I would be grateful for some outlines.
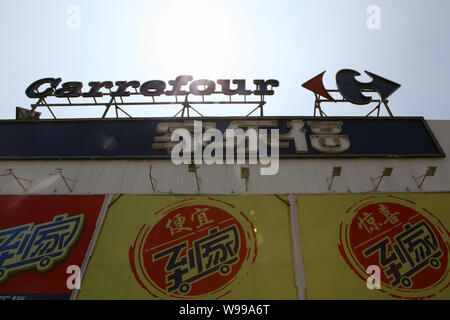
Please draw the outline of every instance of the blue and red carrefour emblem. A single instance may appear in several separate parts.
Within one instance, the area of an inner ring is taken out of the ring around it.
[[[132,270],[139,284],[155,297],[166,299],[182,299],[219,298],[230,292],[234,286],[240,282],[250,270],[255,260],[257,252],[255,235],[252,224],[245,215],[233,205],[213,198],[189,198],[172,204],[156,213],[156,222],[149,225],[142,226],[134,243],[130,248],[129,255]]]
[[[354,270],[357,275],[365,281],[368,277],[366,270],[371,265],[378,265],[381,270],[381,289],[394,297],[410,299],[422,299],[432,297],[447,289],[449,285],[449,233],[438,219],[426,209],[418,206],[412,201],[395,196],[370,196],[360,201],[347,210],[347,220],[340,225],[340,240],[339,249],[347,264]]]

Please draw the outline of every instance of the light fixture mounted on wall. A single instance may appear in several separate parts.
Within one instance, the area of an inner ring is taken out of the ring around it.
[[[246,193],[248,190],[248,180],[250,175],[249,168],[247,167],[241,167],[241,178],[245,179],[246,189]]]
[[[59,175],[63,181],[67,188],[70,192],[74,192],[73,191],[76,181],[77,180],[71,179],[63,175],[62,172],[63,170],[60,168],[56,168],[54,172],[53,172],[48,175]]]
[[[334,181],[334,178],[340,176],[341,174],[342,168],[340,167],[333,167],[332,174],[332,176],[328,178],[327,177],[327,182],[330,181],[329,185],[328,186],[328,191],[330,190],[332,185]]]
[[[427,176],[428,177],[434,176],[437,168],[436,166],[429,166],[426,171],[425,174],[417,177],[413,176],[414,179],[419,190],[423,184]],[[421,178],[422,178],[421,182],[419,183],[416,181]]]
[[[378,180],[375,187],[374,191],[378,191],[377,190],[381,182],[384,177],[391,176],[393,169],[392,167],[385,167],[381,175],[375,178],[372,178],[372,181],[375,185],[375,181]]]
[[[33,181],[22,177],[17,176],[13,171],[13,169],[5,169],[4,174],[3,172],[2,176],[9,176],[9,175],[13,176],[13,177],[23,190],[25,192],[27,192]],[[28,186],[25,186],[24,182],[28,184]]]
[[[198,191],[200,191],[200,183],[199,178],[197,172],[198,167],[194,164],[189,164],[188,167],[188,172],[192,172],[195,173],[197,188]]]

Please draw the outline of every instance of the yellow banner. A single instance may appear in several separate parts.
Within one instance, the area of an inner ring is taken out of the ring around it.
[[[203,196],[199,197],[183,196],[122,196],[109,209],[93,255],[82,283],[78,299],[297,299],[295,287],[288,205],[274,196]]]
[[[306,281],[306,299],[428,299],[433,298],[450,299],[449,278],[449,261],[450,193],[426,194],[411,193],[386,195],[370,194],[346,195],[306,195],[297,197],[300,234]]]

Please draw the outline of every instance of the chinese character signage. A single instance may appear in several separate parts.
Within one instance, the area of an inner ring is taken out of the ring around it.
[[[50,270],[54,263],[65,258],[70,248],[76,241],[83,226],[84,214],[68,218],[66,213],[66,215],[56,216],[53,221],[41,224],[33,227],[33,223],[23,225],[0,231],[0,238],[1,242],[0,247],[1,256],[0,265],[0,282],[6,281],[10,273],[18,272],[22,270],[34,268],[42,272]]]
[[[241,130],[244,135],[252,130],[272,132],[277,129],[279,133],[279,158],[307,157],[443,157],[444,153],[423,118],[354,118],[274,117],[246,118],[199,118],[202,122],[202,133],[212,129],[218,129],[223,135],[228,129]],[[172,149],[177,142],[173,138],[174,131],[183,128],[194,134],[194,119],[170,118],[138,119],[47,121],[24,122],[16,121],[0,121],[0,159],[11,159],[37,158],[46,159],[83,159],[106,158],[137,159],[151,158],[160,159],[170,159]],[[203,137],[202,148],[205,149],[213,141]]]
[[[123,196],[110,208],[94,254],[90,263],[79,295],[80,299],[291,299],[297,298],[294,282],[290,234],[288,209],[286,205],[274,196],[219,196],[215,197],[161,196]]]
[[[308,291],[307,296],[312,298],[373,299],[395,298],[400,299],[427,299],[431,298],[446,299],[450,298],[449,285],[449,255],[450,249],[448,228],[450,224],[450,220],[447,214],[450,202],[450,194],[397,194],[393,195],[344,195],[322,196],[299,196],[299,219],[305,264],[305,271]],[[369,290],[365,283],[370,276],[367,272],[369,266],[377,266],[380,270],[380,290]]]
[[[152,294],[163,297],[183,298],[188,296],[197,298],[206,297],[211,297],[214,293],[220,296],[224,295],[233,281],[239,282],[240,278],[251,268],[256,258],[256,237],[252,223],[238,211],[234,215],[227,212],[234,211],[234,206],[229,203],[228,207],[222,208],[226,203],[212,200],[210,205],[185,200],[181,205],[177,203],[160,214],[162,218],[152,227],[145,225],[138,235],[136,241],[130,249],[130,263],[137,280]]]
[[[0,299],[66,299],[70,297],[71,291],[67,286],[67,267],[71,265],[81,266],[104,200],[104,196],[0,196]]]

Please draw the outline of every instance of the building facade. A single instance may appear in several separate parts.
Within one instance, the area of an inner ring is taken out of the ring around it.
[[[222,131],[233,124],[245,130],[252,128],[279,129],[280,141],[278,171],[274,174],[262,176],[263,163],[195,164],[176,164],[170,159],[171,142],[168,137],[174,129],[191,125],[190,119],[173,118],[97,120],[1,121],[0,188],[1,225],[0,231],[0,295],[5,299],[366,299],[449,299],[450,163],[447,156],[450,152],[450,121],[415,118],[373,118],[252,117],[248,118],[197,118]]]

